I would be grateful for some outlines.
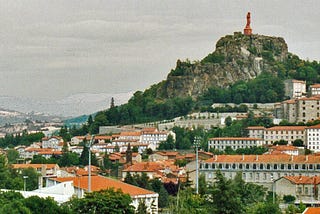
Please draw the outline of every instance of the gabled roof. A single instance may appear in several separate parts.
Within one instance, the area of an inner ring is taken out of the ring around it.
[[[208,163],[302,163],[319,163],[320,165],[320,156],[314,155],[296,155],[296,156],[284,154],[275,155],[271,154],[265,154],[263,155],[216,155],[213,157],[203,162]]]
[[[320,212],[320,207],[310,207],[306,208],[306,210],[301,214],[319,214]]]
[[[110,178],[101,176],[97,175],[99,176],[91,176],[91,190],[93,191],[97,191],[110,188],[119,189],[121,189],[123,193],[128,194],[131,196],[135,196],[153,194],[157,194],[157,193],[138,187]],[[82,189],[88,190],[88,176],[82,176],[78,177],[72,177],[56,178],[52,179],[55,180],[59,182],[72,181],[75,187],[79,187]]]
[[[298,149],[297,147],[289,145],[275,145],[277,146],[273,146],[269,148],[277,151],[297,151]]]
[[[266,128],[266,131],[279,131],[294,130],[303,131],[308,127],[306,126],[273,126],[275,127]]]
[[[320,184],[320,177],[316,176],[308,177],[310,176],[284,176],[283,178],[288,180],[295,184]]]
[[[252,130],[263,130],[266,128],[263,126],[250,126],[245,129]]]
[[[47,168],[45,169],[52,169],[56,167],[58,167],[58,165],[56,164],[12,164],[12,167],[15,169],[23,169],[28,168],[32,167],[30,168],[36,168],[34,169],[40,168],[44,166]]]
[[[263,139],[257,138],[241,137],[219,137],[217,138],[210,138],[207,140],[221,140],[219,141],[228,140],[239,140],[237,141],[241,140],[254,141],[260,140],[264,140]]]

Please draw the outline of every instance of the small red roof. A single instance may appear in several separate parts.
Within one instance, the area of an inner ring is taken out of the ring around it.
[[[320,212],[320,207],[310,207],[306,208],[306,210],[301,214],[319,214]]]

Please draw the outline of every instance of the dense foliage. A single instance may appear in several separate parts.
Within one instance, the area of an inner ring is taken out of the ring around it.
[[[44,135],[42,132],[28,134],[26,130],[19,134],[14,134],[16,135],[10,134],[6,134],[4,138],[0,138],[0,147],[2,148],[9,147],[13,148],[15,146],[20,145],[24,145],[28,146],[34,142],[40,142]]]
[[[239,81],[234,84],[228,88],[224,88],[212,87],[207,90],[203,95],[199,97],[199,102],[203,104],[212,105],[212,103],[234,103],[238,104],[243,103],[268,103],[282,101],[284,98],[284,84],[281,79],[269,73],[263,73],[257,77],[247,82],[243,81]]]
[[[101,213],[120,214],[124,213],[129,214],[134,214],[134,207],[129,204],[133,201],[128,194],[124,194],[121,190],[108,189],[102,190],[89,193],[86,194],[84,198],[78,199],[80,198],[74,198],[66,204],[71,209],[71,213],[88,213],[86,214]]]

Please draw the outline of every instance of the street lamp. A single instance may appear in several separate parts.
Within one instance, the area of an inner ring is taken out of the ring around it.
[[[23,176],[24,182],[24,191],[26,191],[26,179],[29,177],[27,176]]]
[[[196,149],[196,194],[199,194],[199,173],[198,158],[198,147],[200,146],[201,142],[201,137],[197,136],[195,136],[194,141],[194,145]]]
[[[91,139],[87,145],[89,151],[88,172],[88,192],[91,192],[91,147],[93,143],[94,139],[94,135],[92,135]]]
[[[272,185],[272,193],[273,205],[275,202],[275,196],[274,183],[275,179],[274,181],[273,175],[269,176],[271,177]]]

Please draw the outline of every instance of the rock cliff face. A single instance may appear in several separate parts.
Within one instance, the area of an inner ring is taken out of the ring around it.
[[[226,87],[240,80],[246,80],[253,79],[263,71],[277,74],[276,62],[282,62],[286,60],[288,56],[288,50],[287,45],[283,38],[258,35],[244,35],[237,31],[234,35],[228,35],[222,38],[217,42],[215,51],[207,56],[202,61],[193,63],[177,61],[176,68],[171,71],[165,81],[159,85],[157,92],[157,97],[162,98],[169,98],[190,96],[194,98],[201,94],[211,86]]]

